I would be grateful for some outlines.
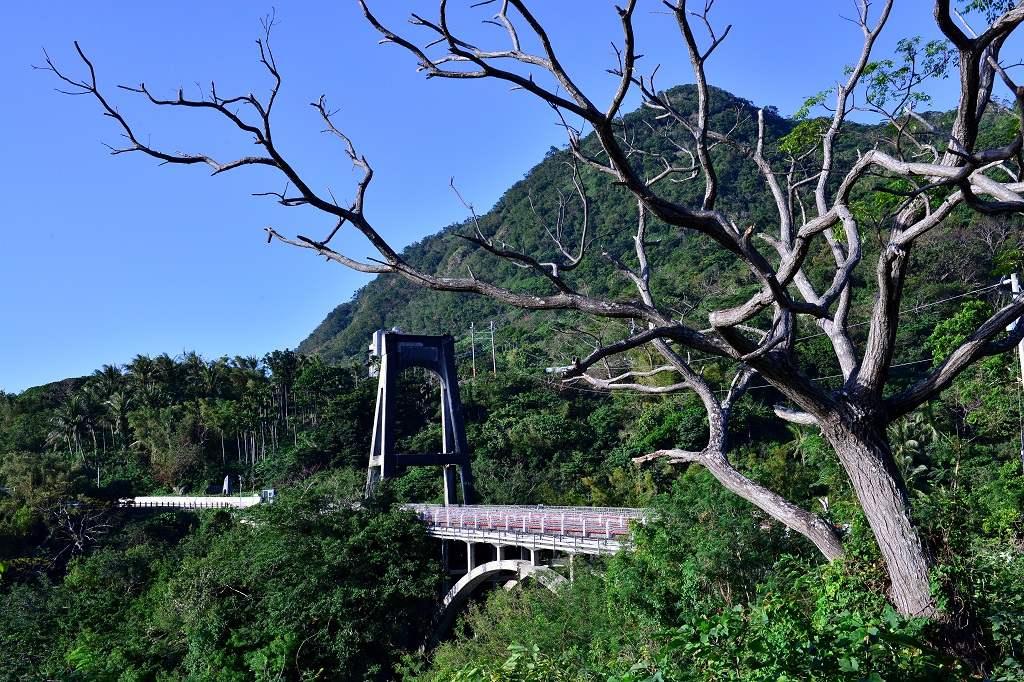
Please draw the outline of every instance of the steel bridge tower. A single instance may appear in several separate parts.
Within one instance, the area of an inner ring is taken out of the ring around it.
[[[398,466],[442,466],[445,505],[461,503],[470,505],[475,503],[468,447],[455,363],[453,338],[448,335],[416,335],[393,332],[376,331],[370,346],[370,355],[380,357],[379,379],[366,491],[366,496],[373,496],[381,479],[394,477]],[[404,370],[413,367],[425,368],[439,377],[441,388],[442,452],[425,454],[395,453],[395,425],[398,375]]]

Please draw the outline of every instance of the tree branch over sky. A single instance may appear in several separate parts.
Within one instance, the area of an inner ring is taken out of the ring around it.
[[[1011,299],[912,386],[895,395],[888,395],[911,253],[917,243],[959,212],[1000,216],[1024,213],[1020,131],[999,147],[979,148],[979,131],[995,87],[1004,87],[1012,103],[1000,115],[1019,116],[1024,92],[999,52],[1024,18],[1016,3],[989,3],[988,25],[964,32],[949,0],[937,0],[932,16],[949,43],[902,42],[895,60],[873,54],[895,1],[850,3],[863,42],[831,89],[810,100],[795,130],[781,141],[770,139],[765,110],[758,113],[754,140],[713,126],[708,66],[729,44],[730,27],[717,25],[711,3],[674,2],[661,9],[676,26],[692,72],[696,102],[685,102],[656,85],[657,64],[645,60],[634,30],[635,14],[649,4],[631,0],[615,10],[622,30],[608,71],[618,84],[606,102],[596,102],[566,70],[559,48],[525,1],[492,0],[456,9],[445,1],[432,15],[414,13],[401,32],[378,19],[372,3],[359,1],[365,17],[389,46],[404,50],[427,79],[500,81],[550,107],[567,134],[572,182],[585,217],[590,196],[586,173],[609,177],[636,208],[632,254],[610,252],[588,234],[587,218],[571,242],[562,224],[549,231],[557,258],[518,251],[485,234],[474,219],[466,239],[479,248],[539,274],[533,291],[516,291],[472,274],[458,278],[417,269],[390,245],[366,212],[373,167],[357,150],[353,133],[339,130],[324,96],[312,103],[327,133],[340,144],[342,155],[362,173],[350,201],[341,203],[295,167],[273,133],[271,116],[282,79],[270,47],[270,20],[258,44],[259,58],[273,85],[266,97],[223,95],[213,87],[200,97],[157,98],[145,84],[122,88],[158,107],[216,112],[256,146],[258,154],[218,160],[200,152],[185,153],[150,146],[118,111],[81,48],[86,77],[80,78],[46,60],[67,91],[93,96],[128,141],[111,153],[140,152],[168,165],[207,164],[216,174],[251,165],[271,166],[288,184],[284,191],[267,193],[284,206],[307,206],[331,217],[332,227],[323,237],[287,236],[268,226],[268,240],[279,240],[365,273],[393,274],[432,290],[475,293],[527,310],[566,310],[638,323],[636,334],[607,343],[573,366],[566,377],[602,388],[652,386],[643,373],[601,377],[594,370],[609,356],[651,343],[673,388],[694,392],[708,415],[709,439],[701,451],[662,450],[640,458],[702,463],[724,486],[808,538],[829,561],[843,555],[842,539],[825,519],[792,503],[737,470],[729,460],[728,426],[732,409],[756,374],[790,401],[775,410],[780,419],[819,426],[844,467],[877,540],[891,583],[890,599],[902,615],[944,619],[929,586],[932,550],[915,528],[910,497],[887,441],[886,425],[934,397],[975,360],[1013,347],[1024,334],[1024,324],[1007,334],[1006,326],[1024,315],[1024,296]],[[670,229],[704,236],[757,284],[746,298],[698,319],[678,314],[652,289],[650,251],[656,232]],[[771,224],[747,224],[720,207],[722,184],[715,149],[729,148],[756,169],[775,214]],[[842,385],[833,389],[812,377],[801,363],[800,324],[817,326],[842,371]],[[658,116],[671,143],[656,153],[635,145],[622,107],[634,93]],[[634,290],[626,299],[592,295],[572,273],[586,258],[612,263]],[[928,80],[949,70],[959,70],[960,98],[949,126],[914,109],[925,103]],[[885,138],[866,144],[852,160],[837,152],[852,116],[865,110],[889,122]],[[690,351],[720,360],[730,371],[724,386],[705,378],[687,358]],[[850,314],[860,288],[875,292],[864,334],[854,334]],[[336,245],[341,231],[360,233],[376,251],[372,258],[359,259]],[[864,195],[887,198],[885,214],[870,224],[857,200]],[[673,182],[698,183],[700,199],[681,203],[667,190]],[[809,259],[828,259],[830,276],[824,280],[808,275]],[[873,264],[866,263],[867,239],[877,240]],[[468,18],[480,19],[485,30],[464,28]],[[808,117],[823,106],[827,115]]]

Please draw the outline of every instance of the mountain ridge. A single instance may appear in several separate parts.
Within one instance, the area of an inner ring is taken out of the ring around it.
[[[373,330],[398,326],[413,333],[460,333],[472,323],[482,324],[498,319],[506,323],[522,317],[522,312],[475,295],[430,291],[391,275],[381,275],[356,291],[351,300],[337,305],[296,349],[303,354],[319,354],[331,364],[360,359]],[[568,151],[551,147],[546,156],[506,191],[490,210],[477,218],[484,233],[527,253],[555,256],[545,230],[560,217],[569,222],[580,217],[580,206],[563,200],[571,191]],[[470,268],[477,276],[517,290],[537,285],[539,280],[463,240],[452,237],[472,228],[471,219],[442,228],[403,249],[402,257],[417,267],[436,274],[467,276]],[[606,178],[585,172],[581,173],[590,195],[591,230],[595,233],[607,233],[598,246],[612,245],[619,252],[629,248],[626,236],[632,215],[627,207],[634,205],[623,195],[610,202],[608,194],[619,194]],[[748,139],[755,134],[756,108],[751,102],[712,87],[713,122]],[[658,121],[653,111],[643,107],[623,117],[622,125],[642,143],[667,151],[668,139],[657,139],[657,134],[671,134],[671,125]],[[608,283],[609,268],[594,255],[580,270],[577,283],[591,287],[600,282],[599,288],[608,295],[627,294],[616,283]],[[765,110],[773,140],[791,131],[797,122],[779,117],[771,106]],[[695,85],[682,85],[668,91],[669,96],[695,111]],[[728,207],[741,216],[752,211],[762,217],[766,208],[758,195],[751,198],[746,209],[733,200]],[[723,194],[734,195],[738,179],[750,179],[739,170],[722,177]],[[691,191],[673,194],[693,194],[704,191],[701,182],[684,184]],[[541,319],[551,322],[551,314],[532,313],[535,328]],[[597,147],[593,133],[584,138],[583,147]]]

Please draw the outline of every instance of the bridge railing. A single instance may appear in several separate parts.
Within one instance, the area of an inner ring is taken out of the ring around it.
[[[651,510],[626,508],[520,506],[453,506],[416,504],[405,506],[417,513],[421,520],[431,526],[467,530],[483,530],[569,537],[618,539],[629,535],[631,522],[645,523],[655,516]]]
[[[248,507],[260,502],[260,496],[249,496],[216,497],[212,496],[157,496],[118,499],[118,506],[124,508],[162,508],[186,510],[213,509],[235,509]]]

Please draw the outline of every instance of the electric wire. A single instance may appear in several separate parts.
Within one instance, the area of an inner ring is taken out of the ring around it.
[[[898,315],[910,314],[956,300],[992,290],[1001,287],[1000,283],[975,288],[969,291],[919,305],[899,311]],[[596,389],[570,385],[571,390],[606,396],[612,393],[627,394],[648,396],[652,394],[636,389]],[[519,376],[533,380],[546,387],[549,383],[538,376],[530,374],[513,367],[506,367],[506,371],[510,370]],[[553,359],[541,357],[518,346],[514,348],[524,355],[540,362],[540,364],[557,362]],[[890,365],[890,370],[932,362],[932,357]],[[700,363],[720,360],[724,358],[711,356],[690,359],[686,363],[691,366]],[[842,373],[811,378],[815,382],[843,378]],[[1024,444],[1024,402],[1022,402],[1020,423],[1022,442]],[[826,335],[823,331],[818,333],[800,337],[795,341],[799,342]],[[770,383],[748,387],[746,391],[774,388]],[[849,325],[848,329],[870,324],[870,320]],[[627,369],[629,365],[617,366],[613,369]],[[508,350],[509,346],[502,344],[502,350]],[[723,394],[727,392],[724,388],[716,392]],[[1022,460],[1024,460],[1024,446],[1022,446]],[[1019,396],[1019,401],[1024,401],[1024,398]],[[1021,382],[1017,382],[1019,387]]]
[[[901,316],[919,311],[958,299],[1001,287],[1001,283],[996,284],[984,286],[964,293],[952,296],[936,301],[923,304],[907,309],[899,311],[898,315]],[[797,342],[819,337],[825,335],[825,332],[817,332],[817,333],[798,338]],[[865,321],[856,323],[847,326],[848,329],[868,325],[871,321]]]

